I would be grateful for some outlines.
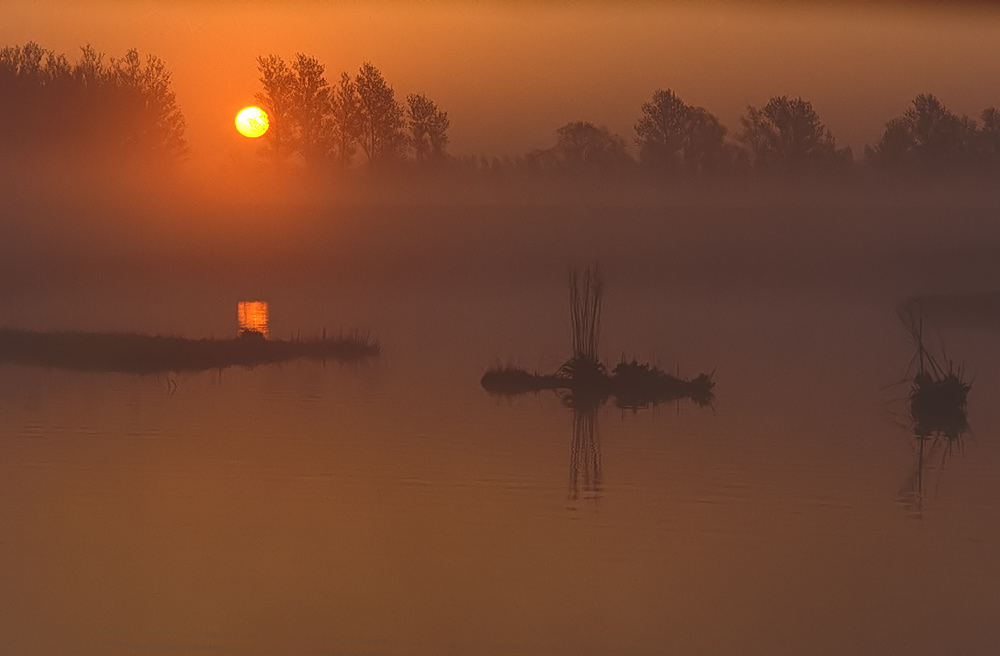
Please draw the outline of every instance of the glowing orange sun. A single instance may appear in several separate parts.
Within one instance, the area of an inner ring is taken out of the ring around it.
[[[267,132],[269,125],[267,114],[260,108],[251,106],[243,109],[236,116],[235,123],[237,130],[246,137],[255,138],[262,136]]]

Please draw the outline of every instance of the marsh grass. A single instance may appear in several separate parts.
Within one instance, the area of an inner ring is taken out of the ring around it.
[[[356,332],[308,340],[269,340],[257,331],[245,331],[238,337],[230,339],[201,339],[133,334],[72,332],[39,332],[0,328],[0,362],[72,370],[148,374],[219,369],[235,366],[252,367],[300,359],[320,361],[354,362],[380,356],[381,344],[368,333]]]

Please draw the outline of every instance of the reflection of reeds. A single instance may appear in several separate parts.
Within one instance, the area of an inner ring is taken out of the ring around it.
[[[246,331],[244,336],[232,339],[192,339],[134,334],[110,334],[75,332],[50,333],[7,329],[0,331],[0,362],[21,364],[73,370],[133,373],[140,374],[218,369],[233,366],[251,367],[297,359],[355,361],[376,357],[380,354],[380,344],[368,334],[355,333],[331,338],[299,341],[267,340],[257,331]]]
[[[596,498],[600,496],[602,488],[602,470],[600,440],[597,428],[597,406],[586,410],[578,410],[573,412],[573,438],[571,449],[569,480],[569,493],[572,500],[578,499],[582,490],[585,496]]]
[[[918,446],[917,462],[914,471],[902,488],[897,499],[906,507],[909,514],[918,518],[922,516],[924,508],[925,491],[928,486],[925,480],[925,473],[928,461],[932,463],[937,462],[935,470],[936,476],[933,486],[935,496],[948,459],[956,448],[961,452],[963,447],[963,442],[960,435],[953,439],[944,438],[940,436],[934,437],[925,437],[917,436]]]

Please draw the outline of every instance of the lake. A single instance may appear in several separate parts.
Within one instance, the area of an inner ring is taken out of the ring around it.
[[[551,372],[570,356],[565,257],[549,268],[474,269],[475,275],[395,274],[247,284],[245,280],[82,283],[5,297],[9,324],[46,329],[132,330],[203,336],[235,333],[237,300],[269,301],[272,337],[317,334],[324,328],[371,328],[383,345],[380,359],[357,365],[299,363],[158,377],[0,366],[0,652],[14,654],[144,655],[149,654],[987,654],[1000,649],[1000,443],[1000,340],[990,327],[951,319],[945,310],[928,317],[928,333],[975,377],[968,410],[971,429],[960,440],[926,443],[920,469],[903,382],[914,350],[895,310],[908,295],[933,289],[900,265],[875,278],[845,250],[814,266],[823,277],[768,271],[764,260],[710,279],[676,273],[645,248],[631,261],[614,250],[601,260],[607,287],[600,353],[611,363],[634,356],[688,376],[715,370],[715,400],[709,408],[683,401],[633,413],[608,404],[577,416],[550,392],[507,399],[487,396],[478,379],[497,360]],[[597,237],[583,257],[602,256]],[[830,265],[843,255],[847,275]]]

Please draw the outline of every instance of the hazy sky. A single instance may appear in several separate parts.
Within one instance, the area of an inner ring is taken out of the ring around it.
[[[75,58],[80,45],[88,42],[109,55],[120,56],[130,45],[163,58],[173,72],[178,101],[186,115],[193,159],[210,160],[239,156],[249,147],[233,130],[232,119],[239,107],[251,103],[258,85],[254,57],[272,52],[288,58],[301,51],[324,61],[331,82],[343,69],[353,73],[365,59],[379,66],[400,97],[412,92],[426,93],[451,115],[454,154],[515,153],[553,144],[555,128],[573,119],[605,124],[631,141],[642,102],[657,88],[672,88],[686,101],[713,111],[733,132],[746,103],[764,104],[771,95],[800,95],[812,102],[841,145],[861,146],[876,139],[885,120],[902,112],[916,93],[933,92],[955,111],[977,116],[983,108],[1000,103],[1000,13],[980,8],[956,9],[954,5],[874,6],[870,3],[706,3],[350,2],[332,3],[258,0],[198,2],[6,0],[0,4],[0,44],[19,44],[31,40]]]

